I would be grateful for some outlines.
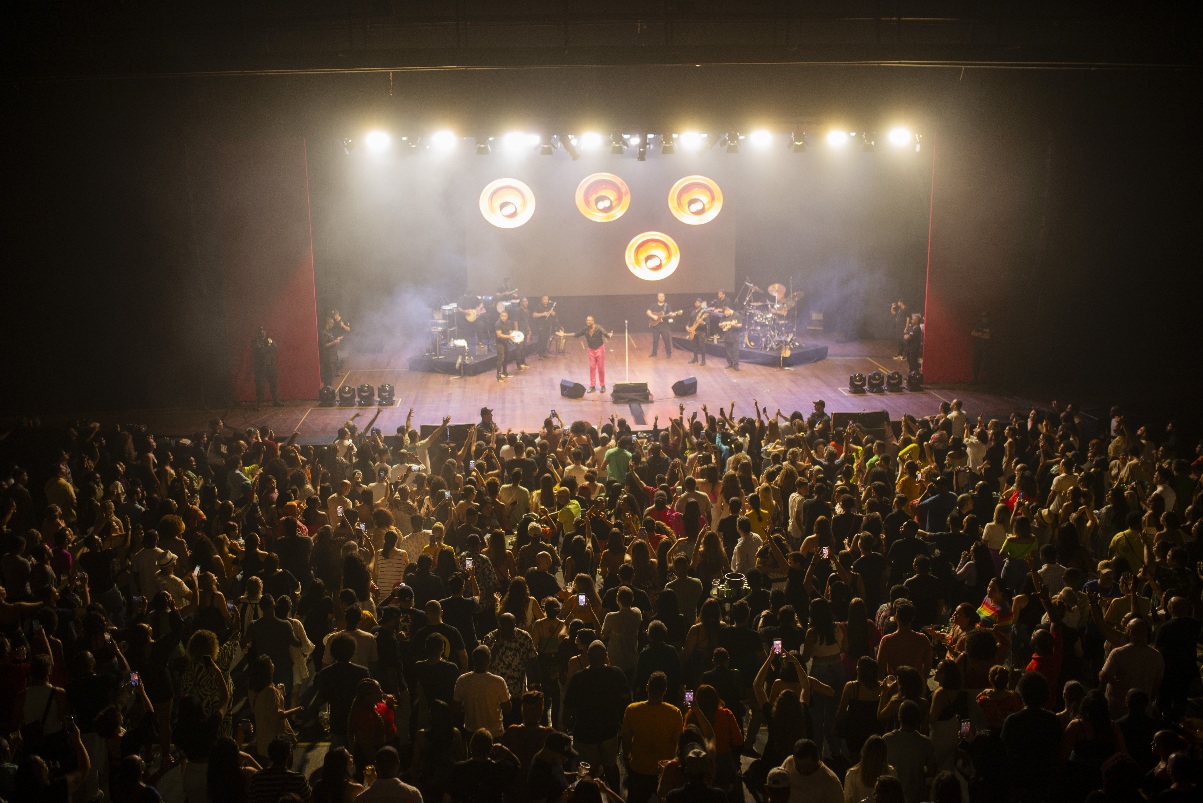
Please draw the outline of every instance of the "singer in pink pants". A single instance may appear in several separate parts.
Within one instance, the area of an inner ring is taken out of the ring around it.
[[[585,328],[569,335],[562,331],[558,332],[558,336],[568,336],[585,338],[589,359],[590,383],[589,392],[596,392],[600,381],[600,391],[605,393],[605,342],[614,334],[597,325],[593,316],[587,316]]]

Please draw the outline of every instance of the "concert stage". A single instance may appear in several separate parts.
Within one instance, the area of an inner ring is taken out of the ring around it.
[[[782,368],[786,368],[818,362],[828,358],[829,346],[809,343],[792,347],[790,356],[784,357],[777,351],[769,352],[743,347],[738,351],[741,364],[745,363]],[[721,359],[725,365],[727,351],[724,342],[707,339],[705,343],[705,351],[708,358]],[[673,336],[673,347],[684,353],[691,353],[692,342],[686,337]]]

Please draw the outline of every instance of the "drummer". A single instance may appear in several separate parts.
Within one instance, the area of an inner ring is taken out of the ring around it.
[[[776,283],[769,285],[767,291],[773,300],[769,306],[769,310],[772,314],[784,317],[788,314],[792,307],[787,301],[787,289],[780,283]]]

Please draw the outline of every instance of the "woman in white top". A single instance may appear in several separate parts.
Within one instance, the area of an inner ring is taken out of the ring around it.
[[[398,583],[402,581],[404,571],[409,562],[409,556],[404,550],[398,549],[398,532],[394,529],[388,529],[384,535],[383,546],[376,558],[373,570],[373,579],[376,589],[376,598],[378,602],[388,596]]]
[[[248,673],[248,703],[254,719],[254,738],[257,752],[262,756],[268,755],[268,747],[275,738],[282,735],[292,737],[295,741],[295,734],[287,717],[303,711],[303,707],[286,709],[282,686],[271,683],[274,673],[274,664],[266,655],[262,655],[253,662]]]
[[[30,672],[29,685],[18,697],[17,703],[21,712],[21,727],[36,726],[40,723],[40,735],[45,739],[61,734],[64,729],[63,717],[69,712],[68,703],[65,691],[52,685],[49,680],[52,664],[49,655],[34,655],[30,661]]]
[[[861,803],[864,799],[873,800],[876,781],[882,775],[897,777],[896,769],[887,763],[887,753],[886,744],[880,735],[871,735],[866,740],[862,748],[860,762],[849,769],[845,776],[843,788],[843,803]]]
[[[995,509],[993,520],[985,525],[982,532],[982,539],[990,550],[991,555],[995,562],[996,571],[1001,568],[1000,550],[1008,534],[1011,510],[1004,504],[998,504]]]

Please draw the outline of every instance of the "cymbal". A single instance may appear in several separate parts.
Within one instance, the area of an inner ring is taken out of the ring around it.
[[[780,283],[773,283],[768,286],[767,291],[768,294],[779,300],[784,297],[787,293],[785,286]]]

